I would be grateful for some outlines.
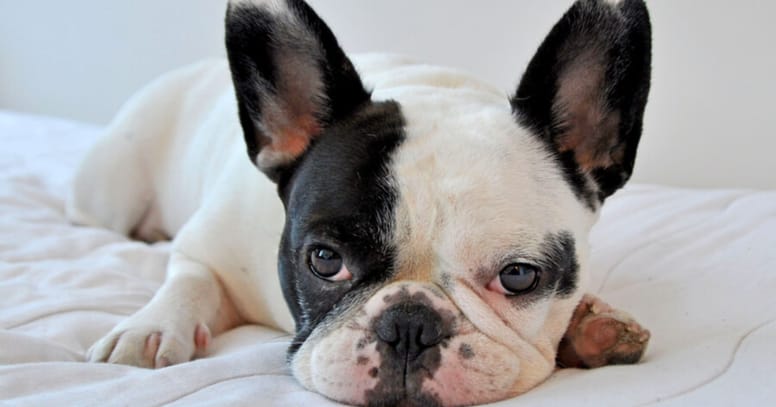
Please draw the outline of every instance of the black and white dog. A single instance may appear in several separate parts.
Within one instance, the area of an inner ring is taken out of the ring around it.
[[[548,377],[557,364],[592,367],[639,360],[649,336],[635,321],[592,296],[583,295],[588,277],[588,233],[604,200],[627,181],[633,168],[650,82],[650,22],[642,0],[578,0],[556,25],[533,58],[511,99],[458,71],[416,64],[397,56],[369,55],[349,60],[328,27],[304,1],[231,0],[226,17],[228,62],[205,62],[164,76],[130,100],[78,170],[67,212],[74,222],[112,229],[147,241],[173,237],[167,280],[150,303],[115,328],[90,349],[89,360],[159,368],[203,355],[212,336],[244,323],[263,324],[296,333],[288,354],[292,374],[307,388],[346,403],[374,405],[465,405],[502,399],[525,392]]]

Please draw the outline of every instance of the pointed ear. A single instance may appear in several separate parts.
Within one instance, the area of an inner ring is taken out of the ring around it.
[[[275,181],[302,156],[316,137],[330,124],[350,114],[359,106],[369,101],[371,95],[365,89],[351,62],[346,56],[331,31],[303,0],[230,0],[226,17],[226,42],[228,57],[238,103],[240,119],[250,157],[257,167]]]
[[[592,206],[596,206],[623,185],[630,178],[642,129],[643,116],[650,85],[651,57],[651,30],[648,12],[643,0],[625,0],[618,2],[599,0],[578,0],[554,27],[531,61],[511,102],[514,111],[520,123],[530,129],[545,142],[556,155],[578,195]]]

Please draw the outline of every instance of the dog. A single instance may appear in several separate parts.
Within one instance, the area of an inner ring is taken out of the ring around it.
[[[650,85],[651,27],[644,1],[580,0],[573,4],[539,47],[511,98],[456,70],[417,64],[404,57],[384,55],[346,56],[330,29],[303,0],[230,0],[225,18],[228,61],[206,61],[163,76],[130,99],[78,168],[66,210],[76,224],[108,228],[145,241],[173,239],[166,280],[150,302],[90,347],[87,360],[159,368],[204,356],[212,337],[244,323],[262,324],[295,334],[287,352],[290,369],[301,385],[339,402],[361,405],[468,405],[499,400],[526,392],[547,378],[557,366],[595,367],[640,360],[650,333],[626,314],[585,293],[589,272],[588,234],[605,199],[625,184],[632,172]]]

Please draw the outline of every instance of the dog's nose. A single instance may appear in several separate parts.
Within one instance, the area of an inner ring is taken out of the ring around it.
[[[444,328],[442,319],[437,312],[422,304],[410,303],[402,303],[390,307],[381,314],[375,325],[375,331],[379,339],[392,347],[401,355],[405,355],[411,360],[417,358],[424,350],[438,345],[444,338]]]

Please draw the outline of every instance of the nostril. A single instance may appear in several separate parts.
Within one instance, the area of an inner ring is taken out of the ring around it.
[[[419,344],[426,346],[433,346],[441,342],[442,337],[443,337],[442,333],[441,318],[437,318],[431,323],[425,324],[419,338]]]
[[[425,305],[414,303],[403,303],[389,307],[379,316],[374,326],[374,330],[380,340],[393,348],[400,353],[405,353],[412,358],[416,357],[426,349],[438,345],[444,337],[444,328],[442,319],[437,312]]]
[[[399,333],[400,327],[397,325],[395,316],[389,315],[386,312],[381,315],[376,324],[375,329],[377,335],[380,340],[389,344],[394,345],[399,341]]]

